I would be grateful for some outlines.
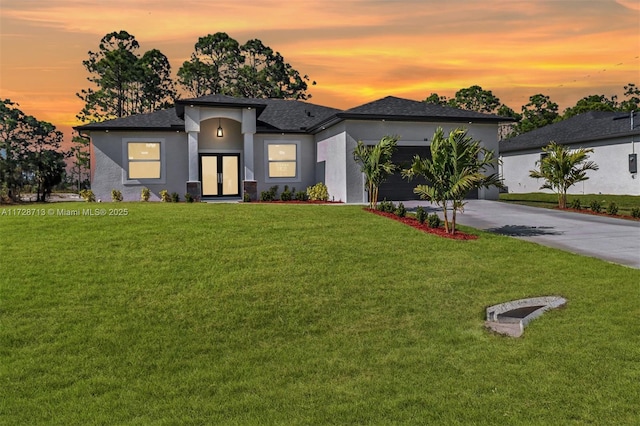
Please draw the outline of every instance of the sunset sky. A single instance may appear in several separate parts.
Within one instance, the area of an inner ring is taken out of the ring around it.
[[[135,36],[140,44],[139,54],[156,47],[170,59],[174,75],[191,54],[198,37],[224,31],[241,43],[256,38],[280,53],[295,68],[318,83],[310,87],[311,102],[344,109],[389,95],[422,100],[433,92],[451,97],[458,89],[477,84],[497,95],[502,101],[518,112],[532,94],[547,94],[564,109],[589,94],[622,95],[622,86],[630,82],[640,85],[640,0],[547,0],[525,1],[482,0],[304,0],[287,2],[275,0],[228,1],[198,0],[0,0],[0,96],[18,102],[25,113],[53,123],[68,136],[82,103],[74,94],[90,85],[82,63],[89,50],[97,51],[100,38],[109,32],[124,30]]]

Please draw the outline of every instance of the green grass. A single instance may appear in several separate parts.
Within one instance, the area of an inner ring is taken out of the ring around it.
[[[619,208],[618,214],[630,216],[632,208],[640,208],[640,196],[624,195],[596,194],[569,195],[567,197],[567,206],[570,206],[573,200],[579,199],[583,209],[588,209],[592,201],[595,200],[601,203],[602,211],[606,212],[609,203],[614,202]],[[529,193],[519,194],[510,193],[506,194],[500,194],[500,201],[502,201],[531,206],[549,208],[557,208],[558,204],[557,194],[547,193]]]
[[[0,424],[481,424],[637,424],[640,411],[640,271],[484,232],[477,241],[454,241],[435,237],[353,206],[226,204],[90,204],[90,208],[128,207],[127,217],[4,216],[0,207],[0,260]],[[530,324],[520,340],[492,334],[483,329],[484,307],[513,299],[545,295],[562,295],[568,299],[567,307],[547,313]],[[53,206],[76,210],[88,204],[68,203]]]

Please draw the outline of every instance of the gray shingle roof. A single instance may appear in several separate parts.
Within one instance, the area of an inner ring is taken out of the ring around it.
[[[202,97],[176,100],[176,107],[147,114],[143,114],[75,127],[79,131],[102,130],[154,130],[158,131],[177,130],[184,130],[184,106],[191,105],[218,107],[254,107],[257,111],[257,130],[263,132],[312,132],[323,125],[347,119],[384,119],[400,121],[446,121],[461,122],[476,121],[495,122],[509,120],[499,116],[464,110],[400,98],[391,96],[344,111],[297,100],[240,98],[223,95],[210,95]]]
[[[85,125],[73,128],[81,131],[100,130],[144,130],[169,131],[184,130],[184,121],[177,116],[175,108],[171,108],[150,113],[134,115],[101,122],[92,123]]]
[[[418,119],[423,120],[467,121],[471,120],[496,122],[501,121],[510,121],[510,119],[491,114],[482,113],[474,111],[460,109],[429,103],[394,97],[388,95],[387,97],[350,109],[338,114],[340,118],[386,118],[400,120],[414,120]]]
[[[293,100],[271,99],[266,99],[267,108],[258,116],[258,124],[259,130],[267,131],[271,130],[276,131],[305,131],[316,124],[325,120],[339,112],[339,109],[331,108],[300,101]]]
[[[591,111],[570,118],[523,134],[510,139],[500,141],[500,152],[510,152],[540,148],[552,141],[564,145],[584,143],[590,141],[635,135],[640,135],[640,117],[635,117],[634,127],[632,131],[629,113],[595,111]]]

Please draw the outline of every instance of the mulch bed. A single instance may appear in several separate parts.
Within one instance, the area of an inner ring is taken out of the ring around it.
[[[307,200],[303,201],[297,200],[284,201],[280,200],[268,201],[262,201],[258,200],[250,202],[252,203],[277,204],[345,204],[340,201],[332,201],[312,200]]]
[[[557,207],[555,208],[559,210],[572,212],[592,215],[609,217],[614,218],[623,219],[627,220],[640,221],[640,218],[635,218],[631,216],[627,215],[611,215],[605,212],[607,211],[599,212],[595,212],[591,210],[583,209],[578,209],[566,208],[562,209]]]
[[[468,234],[457,230],[455,234],[450,234],[446,233],[443,227],[435,228],[430,228],[425,221],[425,223],[421,224],[413,217],[399,217],[393,213],[383,212],[373,209],[365,208],[365,210],[377,215],[386,217],[400,222],[419,230],[442,237],[457,240],[473,240],[478,239],[477,235]]]

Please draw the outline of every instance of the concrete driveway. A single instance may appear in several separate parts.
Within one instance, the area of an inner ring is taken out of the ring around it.
[[[458,215],[458,223],[472,227],[529,241],[548,246],[640,269],[640,222],[593,215],[517,205],[485,200],[468,200],[464,213]],[[425,201],[404,201],[404,205],[410,210],[420,205],[428,211],[437,208]]]

